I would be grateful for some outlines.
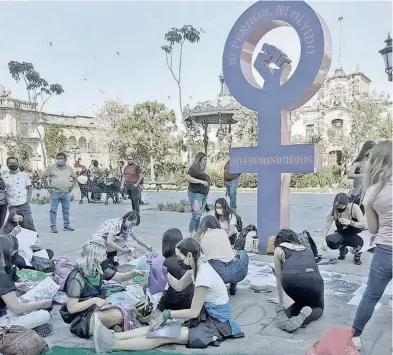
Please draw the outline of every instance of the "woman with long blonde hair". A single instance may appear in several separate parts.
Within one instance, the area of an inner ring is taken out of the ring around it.
[[[190,237],[192,237],[195,232],[198,228],[201,217],[204,210],[206,206],[207,197],[210,189],[210,177],[205,172],[207,161],[207,157],[205,153],[199,152],[196,156],[194,161],[191,167],[190,167],[186,176],[186,179],[189,184],[188,191],[188,197],[190,205],[192,216],[189,225],[189,229]]]
[[[366,215],[368,229],[372,233],[376,235],[376,250],[371,264],[367,286],[357,310],[354,322],[352,327],[354,330],[354,343],[360,350],[361,346],[360,336],[364,328],[372,316],[374,309],[392,278],[392,191],[392,141],[384,141],[377,144],[372,150],[370,155],[366,172],[363,180],[362,191],[362,197]]]

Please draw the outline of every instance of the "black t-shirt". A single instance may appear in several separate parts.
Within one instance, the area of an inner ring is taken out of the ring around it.
[[[166,258],[163,265],[167,268],[168,273],[169,273],[177,279],[180,280],[185,273],[185,270],[180,266],[178,258],[173,256],[171,257]]]
[[[11,276],[6,273],[7,272],[1,271],[0,273],[0,317],[4,316],[7,312],[6,308],[7,308],[5,303],[2,297],[1,296],[5,295],[16,290],[16,288]]]
[[[209,186],[205,186],[201,184],[189,183],[189,185],[188,190],[195,193],[199,193],[205,195],[207,195],[209,191],[210,187],[210,178],[207,174],[200,170],[195,168],[196,167],[191,166],[188,171],[188,175],[196,179],[206,181],[209,183]]]

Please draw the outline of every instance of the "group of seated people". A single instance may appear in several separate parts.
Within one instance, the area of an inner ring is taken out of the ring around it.
[[[70,325],[70,331],[79,337],[87,339],[93,336],[96,350],[102,352],[117,350],[148,350],[170,343],[183,344],[191,348],[204,348],[210,345],[217,345],[227,338],[240,338],[245,336],[232,318],[230,297],[236,294],[236,285],[247,277],[249,259],[246,251],[232,249],[237,237],[237,217],[223,197],[215,202],[214,214],[205,216],[201,221],[193,238],[184,238],[180,230],[173,228],[166,231],[162,239],[162,252],[167,273],[168,285],[159,302],[152,323],[160,325],[171,319],[184,320],[180,339],[146,338],[148,327],[129,330],[126,324],[124,311],[107,303],[103,280],[122,282],[144,275],[145,271],[118,272],[117,255],[136,256],[139,247],[152,252],[152,247],[135,234],[134,227],[140,223],[139,213],[131,211],[121,217],[105,221],[82,248],[81,255],[65,282],[64,291],[68,297],[67,303],[61,307],[60,313],[63,320]],[[283,229],[275,236],[274,269],[277,282],[278,298],[276,323],[282,330],[292,332],[321,317],[324,309],[324,284],[313,253],[291,229]],[[37,329],[50,323],[51,300],[34,303],[20,303],[16,292],[18,285],[15,269],[30,268],[18,254],[18,243],[15,237],[23,226],[23,214],[17,210],[10,214],[0,237],[0,327],[12,318],[14,323],[30,329]],[[332,222],[336,221],[337,231],[326,238],[327,247],[341,250],[339,259],[345,257],[347,245],[353,247],[356,261],[357,251],[361,244],[356,233],[364,228],[364,216],[358,205],[349,203],[343,194],[337,194],[323,233],[327,234]],[[288,308],[284,309],[284,292],[295,302]],[[117,325],[125,332],[115,332],[111,329]]]

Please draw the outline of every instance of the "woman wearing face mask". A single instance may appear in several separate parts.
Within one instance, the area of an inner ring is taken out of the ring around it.
[[[13,258],[17,253],[17,242],[10,236],[0,235],[0,327],[8,327],[10,324],[22,326],[29,329],[34,329],[40,334],[48,334],[52,328],[50,324],[50,313],[44,309],[52,309],[52,300],[46,300],[39,302],[20,303],[16,294],[15,275],[15,270],[13,266]]]
[[[344,193],[340,193],[335,196],[333,204],[333,208],[326,220],[322,233],[322,250],[326,251],[328,246],[331,249],[335,250],[339,249],[338,260],[344,260],[348,251],[348,247],[353,247],[352,251],[354,255],[354,263],[357,265],[361,265],[361,254],[359,251],[363,245],[363,239],[358,235],[366,226],[366,220],[358,204],[349,202],[349,197]],[[336,230],[333,234],[327,235],[333,222],[335,222]]]
[[[189,233],[191,237],[192,237],[198,227],[202,214],[205,209],[207,198],[209,192],[210,186],[210,177],[205,172],[207,161],[207,157],[205,153],[199,152],[196,156],[192,166],[189,169],[185,179],[189,182],[188,191],[188,197],[191,209],[192,216],[189,225]]]
[[[8,217],[1,231],[2,234],[9,235],[17,237],[21,231],[21,228],[28,229],[29,225],[25,226],[25,221],[23,211],[18,209],[14,209],[9,212]],[[14,265],[19,269],[30,269],[34,270],[34,268],[31,264],[33,253],[43,250],[41,240],[37,234],[36,243],[29,248],[25,250],[20,245],[18,252],[16,256]],[[53,251],[49,249],[45,249],[47,253],[49,259],[52,259],[54,255]]]
[[[223,229],[227,234],[229,239],[232,246],[235,244],[237,237],[237,219],[235,214],[233,214],[230,207],[225,198],[218,198],[215,203],[215,218],[219,221],[221,229]]]
[[[243,249],[235,252],[232,248],[226,232],[220,228],[220,225],[217,219],[213,216],[209,215],[204,217],[201,222],[198,230],[196,234],[196,238],[199,242],[206,259],[223,280],[225,284],[230,284],[230,295],[236,295],[236,284],[241,281],[247,276],[249,259],[247,254]]]
[[[180,280],[184,275],[186,271],[179,262],[175,252],[176,245],[184,239],[180,230],[175,228],[173,228],[166,231],[163,236],[162,243],[162,253],[165,258],[164,265],[167,269],[167,272],[177,279]],[[168,289],[164,293],[159,302],[157,307],[160,312],[164,311],[166,309],[177,310],[190,308],[192,299],[194,292],[194,285],[190,284],[188,287],[180,292],[177,291],[169,285]]]
[[[138,351],[147,351],[168,344],[180,344],[185,345],[189,348],[206,348],[210,345],[217,346],[223,341],[229,338],[241,338],[245,336],[233,320],[230,302],[225,284],[220,277],[209,264],[200,259],[200,247],[197,241],[190,238],[185,238],[176,246],[176,254],[179,260],[187,271],[180,280],[168,274],[168,283],[179,293],[194,282],[195,290],[190,309],[172,310],[167,309],[157,316],[154,322],[156,327],[171,319],[190,320],[188,327],[182,327],[179,339],[162,338],[145,338],[149,331],[149,326],[122,333],[115,333],[103,326],[97,316],[94,317],[94,344],[97,352],[107,352],[119,350]]]
[[[107,258],[112,262],[114,266],[118,266],[118,262],[115,262],[115,258],[119,252],[131,256],[133,253],[131,247],[135,248],[137,244],[145,248],[150,251],[152,251],[152,247],[137,236],[134,231],[134,226],[138,226],[140,221],[138,212],[130,211],[120,218],[116,218],[107,220],[98,228],[90,240],[103,239],[105,240],[107,247]]]
[[[119,308],[113,308],[100,311],[100,308],[107,305],[106,296],[106,292],[102,285],[104,280],[110,280],[120,282],[127,281],[137,276],[144,276],[146,272],[140,271],[135,271],[123,273],[116,272],[111,266],[110,262],[106,258],[106,246],[103,240],[94,240],[87,243],[83,246],[80,259],[76,263],[75,269],[69,275],[64,286],[64,291],[68,297],[67,303],[59,310],[62,318],[65,323],[70,324],[70,332],[81,338],[88,339],[92,336],[91,322],[93,313],[97,312],[97,316],[105,326],[110,327],[123,324],[123,314]]]

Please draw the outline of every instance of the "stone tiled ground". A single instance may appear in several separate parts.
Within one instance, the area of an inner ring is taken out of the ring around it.
[[[326,297],[326,306],[324,316],[306,329],[302,329],[293,334],[287,334],[275,328],[273,321],[275,314],[273,305],[266,300],[274,295],[274,291],[267,295],[241,289],[233,299],[235,318],[246,334],[246,339],[227,341],[218,348],[204,350],[209,353],[254,354],[266,355],[285,354],[290,349],[291,354],[305,354],[308,345],[319,339],[322,333],[333,326],[351,326],[356,310],[356,305],[347,304],[350,297],[334,297],[329,293]],[[49,234],[49,205],[33,205],[33,214],[37,229],[47,247],[53,249],[56,255],[66,256],[75,261],[82,245],[103,220],[121,215],[130,209],[130,203],[125,201],[119,205],[87,204],[79,205],[76,201],[71,204],[71,220],[76,232],[61,232],[57,234]],[[186,197],[186,192],[147,192],[150,205],[142,207],[142,221],[135,231],[156,248],[160,248],[162,234],[168,228],[177,227],[187,236],[189,215],[176,213],[147,210],[161,202],[176,201]],[[333,196],[328,194],[291,194],[291,227],[298,231],[305,229],[309,230],[318,244],[325,216],[329,210]],[[364,334],[364,341],[366,349],[362,354],[391,354],[392,333],[391,307],[383,304],[375,313]],[[362,266],[355,266],[350,259],[333,266],[320,266],[325,270],[340,274],[341,282],[359,280],[358,276],[367,276],[372,254],[365,253]],[[55,333],[47,339],[49,344],[71,347],[90,347],[91,343],[72,336],[56,311],[57,315],[54,321]],[[238,195],[238,212],[242,216],[244,225],[256,222],[256,192],[245,192]],[[181,353],[191,353],[183,347],[168,346],[161,351],[175,351]],[[223,196],[223,192],[212,192],[208,202],[213,202],[215,198]],[[272,261],[269,256],[257,256],[257,260]],[[62,226],[60,214],[58,227]],[[335,253],[329,253],[327,257],[333,257]]]

